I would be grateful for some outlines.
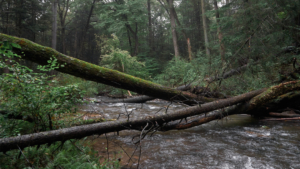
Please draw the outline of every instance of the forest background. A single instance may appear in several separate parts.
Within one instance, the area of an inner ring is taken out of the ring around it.
[[[224,1],[213,0],[209,1],[192,0],[186,1],[154,1],[146,0],[126,1],[122,0],[112,1],[78,1],[74,0],[44,1],[34,0],[6,1],[2,0],[1,5],[1,32],[7,34],[25,38],[45,46],[50,46],[62,53],[91,63],[105,65],[133,75],[169,86],[174,86],[184,83],[193,83],[202,85],[205,77],[217,76],[228,70],[248,64],[253,65],[239,81],[242,85],[237,84],[236,79],[232,85],[225,81],[224,85],[236,91],[240,93],[247,89],[267,86],[279,76],[287,72],[284,68],[278,66],[292,61],[290,60],[296,56],[292,55],[277,57],[281,52],[288,48],[295,53],[299,43],[299,1],[250,1],[246,0]],[[260,75],[254,82],[247,73]],[[35,68],[32,64],[26,61],[29,68]],[[135,57],[130,62],[128,57]],[[259,64],[251,64],[259,61]],[[135,66],[129,66],[136,62]]]

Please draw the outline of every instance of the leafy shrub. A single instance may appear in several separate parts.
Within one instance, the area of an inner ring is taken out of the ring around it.
[[[77,103],[81,103],[82,92],[77,85],[70,84],[65,86],[59,86],[54,78],[43,73],[33,73],[33,71],[25,66],[20,65],[16,60],[21,57],[12,52],[12,47],[21,48],[16,44],[7,42],[3,42],[0,49],[0,68],[8,68],[10,73],[0,75],[0,106],[1,110],[0,119],[0,138],[9,137],[21,134],[54,129],[56,125],[55,117],[65,113],[72,113],[77,110],[73,108]],[[100,164],[98,155],[88,147],[83,146],[82,143],[68,140],[64,144],[57,142],[50,145],[41,145],[39,148],[35,147],[27,147],[22,150],[14,150],[7,152],[7,154],[0,153],[0,168],[88,168],[95,169],[118,168],[118,162],[114,161],[110,163]],[[46,72],[64,65],[58,65],[55,59],[50,59],[47,66],[39,66],[38,69]],[[8,119],[17,117],[19,116],[23,117],[19,120],[15,119]],[[30,122],[23,120],[31,119]]]
[[[7,112],[6,116],[2,117],[2,119],[9,116],[14,117],[20,116],[24,118],[30,118],[34,124],[33,131],[43,131],[53,129],[54,124],[53,119],[62,113],[72,112],[77,111],[73,108],[75,104],[82,102],[80,100],[82,93],[76,85],[62,86],[55,87],[56,80],[51,80],[51,77],[43,73],[33,73],[32,70],[25,66],[20,65],[15,59],[20,57],[11,51],[13,45],[5,41],[1,49],[1,58],[5,56],[10,63],[9,65],[4,62],[5,60],[1,59],[0,63],[0,68],[7,68],[12,72],[0,75],[1,100],[0,107]],[[20,126],[17,125],[11,126],[11,123],[3,121],[2,126],[3,128],[8,127],[2,134],[1,132],[2,137],[13,135],[18,135],[20,130],[13,129]],[[39,66],[38,69],[42,71],[51,71],[60,66],[57,63],[56,59],[50,59],[47,66]],[[15,44],[14,44],[15,47],[20,47]]]
[[[131,75],[145,79],[149,79],[150,75],[145,66],[145,63],[138,60],[137,57],[132,57],[129,53],[128,51],[122,50],[119,47],[119,41],[118,37],[113,34],[112,35],[112,39],[99,36],[95,36],[99,39],[97,42],[98,46],[101,48],[102,54],[100,58],[101,59],[100,64],[101,66],[120,71]]]

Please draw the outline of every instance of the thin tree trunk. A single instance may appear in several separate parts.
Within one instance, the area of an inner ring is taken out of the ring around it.
[[[31,13],[32,17],[31,15],[32,19],[31,17],[32,22],[32,26],[33,24],[35,27],[36,23],[36,19],[35,8],[32,8],[32,15]],[[32,41],[36,42],[35,41],[36,37],[36,33],[34,29],[32,32]],[[34,6],[34,2],[32,0],[31,5]]]
[[[178,40],[176,32],[176,27],[175,18],[174,14],[175,15],[173,10],[171,10],[173,7],[173,0],[167,0],[169,9],[170,9],[170,15],[171,29],[172,33],[173,45],[174,49],[175,57],[179,57],[180,55],[179,53]]]
[[[129,29],[130,28],[126,27],[127,31],[127,34],[130,48],[130,54],[133,55],[132,48],[131,40],[130,35]]]
[[[223,35],[221,30],[220,23],[219,19],[220,19],[219,11],[217,3],[217,0],[212,1],[214,2],[214,6],[216,15],[217,28],[218,36],[220,47],[220,53],[222,62],[222,66],[225,62],[225,46],[223,42],[222,43],[223,39]]]
[[[190,40],[187,36],[185,31],[182,29],[181,28],[182,35],[183,33],[184,39],[185,39],[187,43],[188,53],[190,61],[192,60],[192,54]],[[170,11],[173,11],[174,16],[177,23],[180,28],[181,26],[180,22],[179,20],[175,9],[173,5],[172,4]]]
[[[66,26],[65,24],[66,18],[69,8],[69,0],[66,0],[66,2],[64,2],[64,4],[62,8],[60,7],[60,3],[58,3],[59,11],[60,24],[61,28],[61,39],[62,49],[62,53],[64,53],[65,55],[66,51],[65,36],[65,26]]]
[[[175,38],[173,35],[172,18],[177,22],[178,26],[181,26],[180,22],[177,15],[176,11],[173,4],[173,1],[174,0],[170,0],[172,1],[171,3],[169,0],[167,0],[168,6],[168,8],[166,7],[165,6],[161,0],[158,0],[161,5],[165,8],[167,12],[170,17],[172,32],[173,42],[175,54],[176,57],[176,49],[174,44],[178,44],[175,46],[177,46],[178,54],[179,54],[177,33],[176,30],[176,25],[174,22]],[[184,30],[182,28],[181,31],[187,43],[188,53],[190,60],[192,60],[191,46],[190,43],[189,38],[187,38],[187,36]],[[174,38],[176,41],[176,43],[174,43]],[[168,9],[169,7],[169,11]]]
[[[209,42],[208,39],[207,27],[205,13],[205,7],[204,0],[201,0],[201,7],[202,13],[203,29],[204,34],[205,46],[206,54],[209,58],[210,56],[210,51],[208,47]]]
[[[135,51],[134,56],[137,56],[138,54],[138,48],[139,44],[138,37],[138,26],[136,22],[135,24],[135,28],[136,26],[135,33]]]
[[[57,37],[57,0],[53,0],[52,5],[52,14],[53,12],[52,17],[52,45],[51,45],[53,49],[56,49]]]
[[[188,52],[190,61],[192,61],[193,57],[192,59],[192,51],[191,47],[190,40],[188,37],[187,40]]]
[[[153,44],[153,37],[152,28],[151,13],[151,7],[150,0],[147,0],[147,4],[148,16],[148,30],[149,32],[148,37],[150,52],[151,53],[153,49],[152,42]]]
[[[127,30],[128,30],[132,33],[134,37],[135,43],[134,53],[131,55],[136,56],[138,53],[138,43],[139,45],[138,38],[138,27],[136,22],[135,24],[136,28],[134,32],[133,30],[129,24],[126,24]],[[130,36],[128,33],[128,37],[130,41]]]
[[[79,43],[80,43],[78,53],[77,51],[77,56],[76,56],[77,58],[81,57],[84,44],[84,42],[88,29],[89,29],[90,19],[92,15],[95,4],[95,1],[97,0],[93,0],[89,14],[87,20],[87,22],[84,29],[82,33],[83,33],[83,34]]]
[[[44,65],[48,64],[47,62],[51,57],[55,57],[58,63],[65,66],[57,69],[57,71],[70,74],[76,76],[89,80],[105,84],[139,93],[139,94],[146,95],[166,100],[181,101],[187,104],[206,102],[214,101],[215,99],[198,96],[192,93],[179,91],[175,89],[171,89],[152,82],[148,81],[138,78],[113,70],[105,68],[85,62],[80,60],[60,53],[55,50],[39,45],[28,40],[15,37],[3,34],[0,34],[0,41],[7,40],[19,44],[23,49],[14,49],[15,53],[22,55],[22,58],[25,59],[30,60],[39,64]]]

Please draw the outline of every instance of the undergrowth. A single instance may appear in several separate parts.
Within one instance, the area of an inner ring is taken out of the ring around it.
[[[0,68],[5,68],[9,70],[9,73],[3,73],[0,77],[0,138],[5,138],[10,137],[62,128],[71,125],[79,125],[88,123],[91,121],[83,122],[75,116],[71,123],[67,125],[64,120],[58,117],[71,118],[72,115],[76,115],[76,105],[82,103],[82,98],[84,94],[83,89],[91,93],[97,91],[89,88],[89,83],[97,87],[97,84],[91,82],[81,83],[76,83],[77,79],[71,78],[66,80],[74,79],[63,85],[57,82],[58,78],[49,76],[45,73],[65,65],[58,65],[56,59],[52,59],[48,61],[48,65],[37,67],[42,73],[36,73],[27,67],[19,64],[20,56],[12,52],[12,47],[21,48],[16,44],[8,42],[0,42]],[[0,153],[0,168],[69,168],[119,168],[117,161],[101,164],[99,162],[99,158],[96,152],[81,143],[74,140],[68,140],[64,144],[56,142],[51,145],[42,145],[39,147],[27,147],[23,149],[12,150],[7,152],[7,154]],[[90,120],[96,120],[103,121],[103,118]]]
[[[0,153],[0,168],[4,169],[19,168],[32,168],[51,169],[55,168],[74,169],[100,169],[119,168],[118,160],[114,161],[107,162],[100,164],[99,161],[99,157],[96,152],[87,146],[83,146],[81,142],[74,140],[69,140],[63,143],[59,142],[54,143],[50,145],[42,145],[38,148],[37,146],[24,148],[23,150],[14,150],[7,152],[7,154]]]

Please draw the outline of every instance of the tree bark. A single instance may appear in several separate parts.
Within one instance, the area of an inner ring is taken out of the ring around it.
[[[221,30],[220,23],[219,19],[220,19],[219,9],[217,4],[217,0],[212,1],[214,2],[214,6],[216,15],[217,28],[218,36],[220,47],[220,53],[222,62],[222,66],[224,64],[225,60],[225,46],[223,42],[222,43],[223,39],[223,35]]]
[[[190,40],[187,36],[185,31],[182,29],[181,28],[182,35],[183,33],[184,39],[185,39],[187,43],[188,53],[190,61],[192,60],[192,54]],[[176,21],[179,27],[181,27],[180,21],[179,20],[175,9],[173,5],[172,4],[170,11],[172,10]],[[171,13],[170,14],[171,16]]]
[[[89,29],[90,19],[92,15],[95,4],[95,1],[97,0],[93,0],[92,3],[89,13],[87,20],[87,22],[83,31],[83,34],[79,43],[79,51],[75,53],[77,53],[77,57],[76,55],[77,58],[81,57],[84,44],[84,42],[88,29]]]
[[[273,101],[277,101],[277,97],[290,92],[300,89],[300,81],[293,81],[285,83],[265,89],[254,91],[230,98],[187,108],[170,113],[162,115],[149,116],[143,119],[131,120],[125,120],[110,122],[106,122],[93,124],[74,127],[32,134],[8,138],[0,139],[0,152],[5,152],[14,149],[21,148],[55,142],[56,141],[64,141],[77,138],[77,139],[94,134],[101,134],[131,129],[134,130],[142,130],[147,125],[149,129],[156,127],[166,130],[163,126],[168,126],[168,123],[173,121],[178,120],[192,116],[200,115],[208,112],[240,103],[239,105],[232,107],[226,109],[227,113],[231,114],[235,111],[241,113],[249,112],[258,108],[262,105]],[[209,116],[202,116],[202,120],[200,119],[191,125],[187,126],[187,128],[194,126],[201,123],[210,121],[221,117],[217,112],[209,113]],[[183,128],[173,128],[171,129],[181,129]],[[248,102],[244,102],[250,99],[252,99]],[[281,101],[285,99],[279,98]]]
[[[53,0],[52,9],[53,16],[52,21],[52,48],[55,49],[56,49],[57,35],[57,0]]]
[[[170,13],[169,16],[170,14],[171,29],[172,33],[173,45],[174,49],[175,57],[179,57],[180,55],[179,53],[178,40],[176,32],[176,26],[174,12],[172,9],[173,7],[174,9],[173,4],[173,0],[167,0]]]
[[[136,28],[134,32],[133,30],[129,24],[125,24],[127,28],[127,30],[128,30],[132,33],[134,37],[135,43],[134,53],[131,55],[136,56],[138,53],[138,43],[139,45],[138,38],[138,27],[136,22],[135,24]],[[130,41],[130,36],[128,33],[129,43]],[[127,16],[126,19],[127,21]],[[131,47],[131,42],[130,45]]]
[[[201,114],[217,109],[222,108],[242,102],[250,99],[258,94],[262,93],[265,89],[255,91],[251,92],[227,99],[219,101],[204,104],[200,106],[199,105],[180,110],[175,112],[162,115],[148,116],[148,117],[136,120],[123,120],[111,122],[106,122],[87,125],[73,127],[57,130],[55,130],[37,133],[8,138],[0,139],[0,152],[5,152],[19,147],[21,148],[49,143],[52,143],[56,141],[65,141],[71,139],[78,139],[87,136],[95,134],[101,134],[131,129],[134,130],[140,130],[144,128],[147,124],[150,124],[147,129],[150,129],[152,127],[158,127],[168,123],[172,121],[182,119],[187,117]]]
[[[66,0],[66,2],[64,2],[64,4],[62,8],[60,7],[60,3],[58,3],[59,11],[60,24],[61,28],[61,37],[62,49],[62,53],[64,53],[65,55],[66,51],[65,36],[65,29],[66,23],[65,25],[66,18],[69,8],[69,0]]]
[[[151,53],[153,49],[153,43],[152,45],[153,41],[153,37],[152,28],[151,11],[151,5],[150,0],[147,0],[147,4],[148,16],[148,33],[149,31],[148,37],[150,52]]]
[[[210,56],[210,51],[208,47],[209,42],[208,39],[207,27],[205,13],[205,7],[204,0],[201,0],[201,6],[202,14],[203,28],[204,36],[205,44],[206,54],[209,58]]]
[[[175,101],[182,101],[183,103],[190,104],[194,103],[198,104],[204,102],[210,102],[216,100],[214,99],[196,95],[188,92],[178,90],[165,87],[161,85],[125,74],[118,71],[109,69],[85,62],[75,58],[62,54],[51,48],[42,46],[28,40],[7,35],[3,34],[0,34],[0,42],[5,40],[19,44],[21,47],[21,49],[12,49],[23,58],[37,63],[42,65],[46,65],[48,60],[52,57],[56,58],[59,65],[65,65],[55,70],[66,73],[89,80],[101,83],[128,90],[144,95],[146,95],[166,100]]]
[[[121,99],[105,100],[104,100],[100,102],[109,103],[146,103],[144,102],[149,101],[157,98],[153,97],[144,95],[143,96],[135,97],[136,98]],[[177,90],[186,91],[190,89],[190,85],[182,85],[184,86],[180,86],[176,88]]]
[[[223,109],[217,110],[204,114],[203,114],[198,117],[192,119],[188,122],[182,124],[177,122],[169,123],[165,125],[161,128],[162,131],[175,130],[180,130],[189,128],[203,124],[214,120],[221,119],[227,116],[235,114],[248,114],[256,116],[268,116],[270,111],[279,109],[294,105],[300,102],[300,92],[292,90],[300,90],[298,89],[293,89],[288,87],[291,92],[281,95],[282,92],[274,92],[273,88],[277,87],[285,90],[282,86],[278,85],[278,86],[270,88],[263,93],[262,92],[263,96],[272,95],[273,99],[272,100],[270,96],[267,101],[263,102],[264,106],[260,107],[259,105],[251,105],[251,102],[256,102],[257,97],[252,98],[250,101],[227,107]],[[285,83],[290,86],[292,84]],[[300,87],[299,85],[298,83],[298,87]]]

